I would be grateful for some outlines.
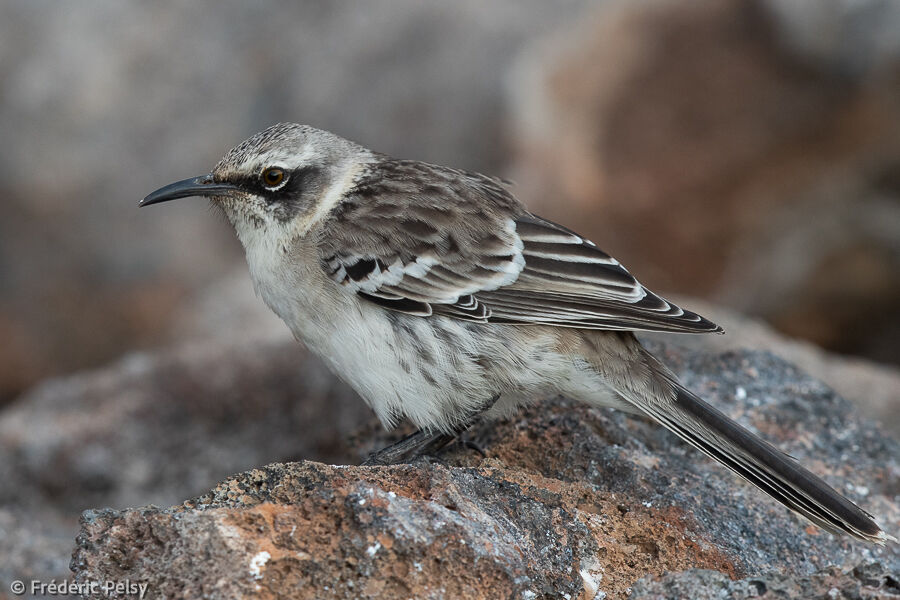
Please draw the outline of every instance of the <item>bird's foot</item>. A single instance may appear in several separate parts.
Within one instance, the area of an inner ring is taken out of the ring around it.
[[[370,454],[360,465],[365,466],[391,465],[405,463],[412,463],[421,457],[432,462],[442,462],[434,456],[448,444],[455,439],[464,447],[472,449],[479,453],[482,457],[486,457],[485,451],[465,434],[477,416],[473,416],[469,421],[458,424],[452,433],[418,430],[395,443]],[[482,408],[480,412],[487,410],[496,402],[500,395],[492,397]]]

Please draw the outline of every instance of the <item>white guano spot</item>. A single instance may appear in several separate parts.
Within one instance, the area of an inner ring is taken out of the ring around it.
[[[747,397],[747,393],[745,388],[741,386],[736,387],[735,395],[736,399],[741,401],[746,399]]]
[[[366,552],[369,557],[374,557],[381,547],[381,543],[377,542],[375,544],[367,548]]]
[[[266,551],[261,551],[252,557],[249,564],[249,571],[252,577],[258,580],[262,578],[262,569],[271,557],[270,553]]]
[[[606,597],[606,593],[599,589],[600,584],[604,575],[598,571],[602,568],[595,559],[588,564],[582,564],[582,568],[578,571],[582,579],[585,591],[584,598],[588,598],[592,600],[601,600]]]

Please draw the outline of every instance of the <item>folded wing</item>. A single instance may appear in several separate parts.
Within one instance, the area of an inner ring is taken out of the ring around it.
[[[524,211],[498,182],[480,175],[425,165],[432,170],[422,173],[422,163],[414,163],[411,174],[394,180],[387,190],[374,185],[360,188],[360,193],[334,209],[320,247],[322,267],[336,283],[387,309],[423,316],[438,315],[485,323],[535,324],[590,329],[662,331],[691,333],[720,332],[721,328],[697,314],[682,309],[645,288],[620,263],[571,230]],[[397,164],[391,172],[397,177]]]

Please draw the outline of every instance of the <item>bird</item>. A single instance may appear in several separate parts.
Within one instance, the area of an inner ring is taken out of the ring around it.
[[[418,428],[415,433],[373,454],[362,464],[379,465],[406,462],[440,449],[478,420],[505,417],[537,399],[558,395],[647,417],[826,531],[884,545],[888,537],[870,515],[789,456],[735,422],[681,384],[675,374],[643,347],[634,332],[722,333],[719,326],[645,288],[621,263],[575,231],[529,212],[502,179],[460,169],[390,157],[318,128],[281,122],[258,133],[228,151],[208,174],[181,180],[158,189],[140,201],[140,207],[192,196],[207,198],[231,223],[244,249],[255,291],[303,343],[356,391],[388,429],[405,418]]]

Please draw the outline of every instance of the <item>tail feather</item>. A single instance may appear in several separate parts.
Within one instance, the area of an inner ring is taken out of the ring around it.
[[[863,540],[883,544],[889,538],[868,514],[790,457],[745,429],[677,383],[672,381],[676,391],[675,402],[640,402],[638,408],[693,446],[738,474],[786,506],[825,530],[834,533],[845,533]]]

